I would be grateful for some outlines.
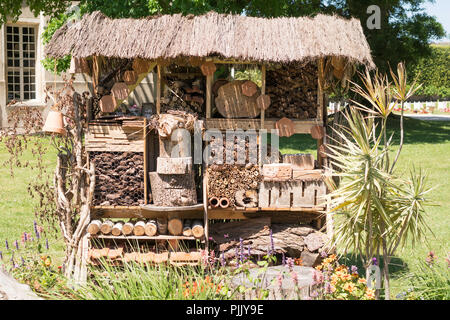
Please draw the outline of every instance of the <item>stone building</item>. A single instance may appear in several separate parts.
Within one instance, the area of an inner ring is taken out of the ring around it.
[[[15,22],[9,22],[4,25],[0,25],[0,128],[8,127],[8,116],[12,109],[20,104],[34,108],[40,108],[45,116],[50,106],[44,103],[45,97],[44,89],[48,86],[60,87],[63,83],[63,75],[57,76],[45,70],[41,62],[44,58],[44,47],[42,43],[42,35],[49,18],[42,15],[35,17],[28,7],[23,6],[20,18]],[[133,103],[153,102],[154,93],[153,89],[154,75],[150,74],[133,93],[128,99],[128,103]],[[90,77],[84,74],[77,74],[74,82],[75,88],[78,92],[92,89]],[[9,102],[14,99],[22,102],[8,106]]]

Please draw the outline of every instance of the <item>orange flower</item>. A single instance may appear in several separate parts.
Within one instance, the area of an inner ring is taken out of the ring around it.
[[[350,281],[352,278],[352,276],[346,273],[343,273],[340,275],[340,279],[344,281]]]
[[[366,280],[367,279],[362,278],[358,279],[358,283],[366,284]]]
[[[348,282],[344,284],[343,289],[349,292],[350,293],[352,293],[355,289],[355,285],[353,283],[349,282]]]
[[[294,261],[295,265],[302,266],[303,264],[303,262],[301,258],[298,258],[294,259]]]

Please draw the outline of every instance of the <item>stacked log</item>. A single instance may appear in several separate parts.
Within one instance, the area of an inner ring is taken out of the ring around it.
[[[266,77],[266,92],[270,97],[271,101],[271,105],[266,111],[266,118],[286,118],[302,120],[307,119],[312,119],[317,117],[318,99],[317,100],[318,88],[318,73],[317,66],[312,63],[304,65],[294,63],[267,70]]]
[[[236,165],[226,165],[213,165],[208,167],[207,170],[209,176],[208,181],[208,199],[217,198],[220,207],[221,200],[224,198],[228,199],[229,203],[228,207],[236,207],[236,193],[242,190],[257,192],[261,178],[258,165],[248,165],[244,166]]]
[[[200,116],[204,116],[205,95],[203,82],[201,78],[192,80],[180,80],[167,77],[165,81],[166,88],[164,96],[161,100],[161,112],[165,113],[169,110],[176,110],[185,111]]]
[[[202,238],[204,235],[204,228],[202,220],[196,220],[192,221],[187,219],[173,218],[169,219],[165,218],[159,218],[155,220],[153,219],[135,221],[131,220],[126,223],[122,221],[116,222],[109,220],[99,221],[101,220],[93,220],[88,226],[87,231],[92,235],[97,235],[130,236],[146,236],[151,237],[160,235],[187,236],[193,236],[196,238]]]
[[[250,252],[251,258],[261,257],[265,255],[269,252],[274,255],[282,256],[301,259],[302,265],[310,267],[318,265],[321,259],[320,253],[326,249],[327,239],[326,235],[317,231],[309,225],[285,224],[272,224],[269,217],[264,217],[238,221],[211,224],[210,231],[210,235],[214,240],[221,255],[227,260],[238,259],[242,255],[246,255]],[[244,252],[239,251],[243,248]]]
[[[95,166],[96,183],[94,192],[93,203],[96,206],[109,206],[113,205],[120,206],[135,206],[144,204],[144,161],[142,153],[122,152],[90,152],[90,159],[94,162]]]

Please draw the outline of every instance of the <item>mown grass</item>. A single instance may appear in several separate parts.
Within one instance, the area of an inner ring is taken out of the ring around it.
[[[418,261],[425,259],[428,252],[432,249],[440,259],[444,259],[449,252],[450,228],[450,220],[448,216],[450,209],[450,122],[430,122],[405,118],[405,144],[397,168],[398,174],[407,174],[409,169],[413,166],[427,170],[429,186],[436,188],[429,196],[429,200],[435,205],[428,208],[427,222],[432,230],[427,237],[428,242],[417,243],[413,246],[409,245],[402,251],[398,251],[396,256],[392,261],[391,270],[393,278],[392,285],[393,296],[405,290],[409,284],[404,276],[404,272],[414,272]],[[36,173],[27,168],[15,170],[15,176],[11,178],[8,167],[0,166],[0,251],[4,249],[4,240],[19,240],[23,231],[32,232],[34,216],[32,207],[37,203],[27,195],[27,183],[36,177]],[[307,135],[297,135],[289,139],[281,137],[280,144],[282,153],[311,153],[316,155],[316,141]],[[62,258],[63,252],[62,240],[50,240],[51,248],[50,252]],[[392,117],[389,123],[390,132],[394,134],[394,143],[398,144],[399,137],[398,128],[398,117]],[[44,159],[47,166],[54,167],[56,153],[50,148]],[[0,163],[7,159],[8,155],[4,146],[0,144]],[[28,161],[36,161],[28,151],[24,156]],[[358,260],[350,259],[347,264],[359,264]]]

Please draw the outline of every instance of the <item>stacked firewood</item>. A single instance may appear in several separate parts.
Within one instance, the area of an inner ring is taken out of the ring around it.
[[[91,248],[88,253],[89,263],[93,265],[102,265],[106,262],[110,264],[119,266],[125,263],[143,263],[154,264],[169,263],[173,265],[196,264],[200,262],[202,257],[201,252],[195,249],[192,249],[188,252],[182,252],[166,251],[170,248],[160,246],[159,248],[153,247],[144,247],[137,250],[134,248],[129,248],[126,246],[118,246],[120,247],[110,246],[112,247]]]
[[[292,119],[298,119],[300,120],[316,118],[318,105],[317,101],[318,83],[318,73],[317,66],[311,63],[305,65],[293,64],[280,66],[280,67],[268,70],[266,74],[266,93],[271,97],[271,104],[266,113],[266,117],[271,118],[281,118],[286,117]]]
[[[96,181],[93,200],[94,205],[108,206],[111,205],[130,206],[144,204],[144,159],[142,153],[124,152],[90,152],[90,158],[93,162],[95,166]]]
[[[134,221],[132,219],[126,222],[122,221],[100,220],[94,220],[89,223],[87,230],[90,235],[111,235],[116,237],[123,236],[145,236],[152,237],[160,235],[168,235],[190,237],[200,239],[204,237],[204,224],[202,220],[196,220],[173,218],[156,218],[158,219],[138,220]]]
[[[207,168],[208,176],[208,198],[212,206],[231,207],[231,208],[240,206],[236,201],[236,194],[243,192],[252,192],[256,195],[261,178],[258,166],[250,164],[244,165],[226,165],[212,165]],[[220,200],[224,198],[228,200],[228,204],[222,205]],[[215,205],[214,198],[219,200],[218,206]],[[254,198],[253,194],[250,198]],[[238,203],[240,197],[238,195]]]
[[[165,80],[166,88],[164,96],[161,100],[161,112],[165,113],[169,110],[180,110],[195,114],[199,116],[204,116],[203,107],[205,102],[203,86],[203,83],[201,79],[191,80],[182,80],[184,81],[167,78]]]

